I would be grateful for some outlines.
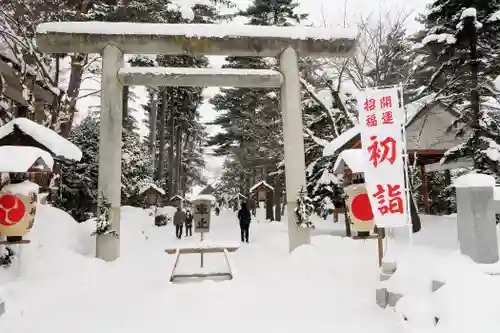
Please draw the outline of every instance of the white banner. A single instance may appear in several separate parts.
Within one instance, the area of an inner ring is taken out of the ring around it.
[[[405,114],[404,109],[398,98],[398,87],[383,89],[365,89],[358,100],[359,108],[359,118],[361,129],[361,142],[365,167],[365,185],[369,195],[376,226],[389,228],[409,226],[408,214],[407,195],[403,155],[407,152],[403,138],[403,125],[405,121]]]

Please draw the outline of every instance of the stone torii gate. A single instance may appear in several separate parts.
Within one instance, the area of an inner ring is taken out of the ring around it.
[[[284,152],[285,156],[289,245],[290,251],[301,245],[311,242],[308,229],[297,228],[294,210],[299,190],[305,183],[305,166],[298,56],[325,57],[350,57],[354,52],[357,44],[355,31],[324,29],[305,27],[282,27],[205,24],[157,24],[90,22],[50,22],[37,26],[37,45],[40,51],[50,53],[102,53],[101,110],[99,169],[99,201],[102,202],[102,193],[111,203],[110,226],[119,233],[120,225],[122,90],[124,85],[208,87],[213,86],[256,88],[281,88],[281,107],[283,114]],[[280,57],[280,71],[243,69],[124,67],[124,54],[140,54],[246,56]],[[108,236],[107,244],[98,250],[97,257],[110,261],[119,257],[119,238]]]

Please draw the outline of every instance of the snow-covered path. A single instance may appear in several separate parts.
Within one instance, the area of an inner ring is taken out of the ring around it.
[[[376,253],[367,253],[367,247],[352,243],[352,250],[366,257],[354,265],[340,258],[329,236],[319,236],[313,238],[323,254],[317,256],[317,248],[305,247],[292,256],[288,255],[286,226],[282,223],[252,223],[251,244],[244,244],[232,257],[235,267],[235,280],[216,282],[211,280],[171,284],[167,280],[175,257],[162,252],[165,248],[193,241],[200,236],[194,235],[190,239],[176,240],[171,226],[160,228],[151,227],[145,211],[125,207],[123,213],[122,238],[122,257],[114,263],[105,264],[97,260],[74,255],[54,247],[50,252],[43,246],[38,248],[38,253],[28,252],[27,267],[22,278],[7,285],[5,296],[9,312],[0,320],[0,331],[12,333],[99,333],[148,331],[148,333],[171,331],[179,332],[210,331],[221,333],[230,332],[253,332],[264,329],[292,332],[385,332],[396,332],[399,323],[394,314],[380,310],[374,303],[374,286],[377,278]],[[214,217],[210,234],[205,238],[213,241],[234,242],[240,239],[234,212],[224,212],[218,217]],[[181,257],[180,269],[186,271],[199,271],[199,255],[186,255]],[[224,269],[225,263],[222,254],[205,255],[206,269]],[[355,276],[365,274],[373,274],[373,284],[359,285]],[[41,261],[46,261],[50,268],[45,270]],[[52,259],[40,256],[53,252]],[[35,257],[39,268],[33,269]],[[338,256],[336,260],[330,260],[328,256]]]
[[[35,226],[30,234],[31,244],[23,248],[20,278],[14,278],[17,262],[8,270],[0,269],[0,296],[6,301],[7,313],[0,317],[0,333],[136,333],[144,330],[150,333],[207,331],[220,333],[249,332],[268,330],[291,333],[315,332],[370,333],[430,333],[467,332],[488,333],[500,330],[499,302],[496,295],[500,293],[499,277],[488,275],[456,251],[456,220],[452,217],[423,217],[423,230],[414,236],[415,247],[398,261],[398,272],[388,281],[390,289],[405,294],[401,308],[382,310],[375,303],[375,290],[380,287],[376,241],[361,241],[331,236],[342,234],[343,225],[317,219],[311,246],[302,246],[289,255],[286,223],[252,222],[249,244],[242,244],[240,249],[231,255],[235,278],[230,281],[203,280],[175,283],[168,282],[175,257],[165,253],[164,249],[199,241],[199,234],[177,241],[171,225],[159,228],[153,226],[153,219],[142,208],[122,207],[121,256],[116,262],[106,263],[93,258],[94,240],[90,235],[94,226],[75,223],[66,213],[48,206],[40,206]],[[213,217],[212,230],[204,238],[214,242],[233,243],[239,241],[239,229],[234,212],[225,211],[218,217]],[[200,255],[183,255],[178,270],[193,273],[200,270]],[[226,270],[223,254],[206,254],[204,271]],[[430,282],[437,277],[447,282],[437,293],[430,293]],[[401,253],[406,246],[397,238],[389,246],[389,253]],[[421,325],[420,331],[407,330],[414,324]],[[436,315],[440,318],[439,325],[434,327]],[[477,329],[477,323],[483,323],[484,330]],[[410,321],[402,320],[402,312]]]

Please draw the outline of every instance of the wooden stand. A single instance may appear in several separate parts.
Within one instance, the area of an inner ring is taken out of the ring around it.
[[[18,241],[0,241],[0,245],[12,245],[25,244],[29,244],[32,242],[29,240],[22,240]]]
[[[234,252],[240,247],[233,247],[215,246],[211,247],[209,246],[207,247],[177,248],[178,249],[166,249],[165,252],[169,254],[175,254],[176,256],[174,266],[170,275],[169,281],[173,282],[175,278],[195,278],[218,277],[227,277],[232,280],[233,276],[231,265],[229,258],[229,252]],[[223,272],[203,273],[181,274],[174,274],[177,267],[179,260],[181,254],[201,254],[201,259],[200,266],[203,267],[203,255],[206,253],[224,253],[226,263],[229,271],[225,273]]]
[[[382,266],[383,256],[383,240],[385,237],[385,229],[383,228],[376,228],[375,233],[376,231],[376,234],[368,236],[352,236],[351,238],[355,240],[377,239],[378,255],[378,263],[380,268]]]

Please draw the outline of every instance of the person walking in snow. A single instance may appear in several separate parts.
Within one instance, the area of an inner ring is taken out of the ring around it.
[[[241,242],[245,242],[248,243],[249,241],[249,228],[251,221],[251,214],[247,206],[246,202],[243,202],[239,211],[238,212],[238,218],[240,226],[241,236]]]
[[[185,229],[186,227],[185,236],[187,237],[189,232],[189,236],[193,236],[192,235],[193,215],[192,214],[189,210],[187,210],[185,220]]]
[[[218,206],[216,207],[215,208],[215,212],[216,216],[219,216],[220,212],[220,208]]]
[[[186,216],[185,212],[182,211],[181,207],[178,207],[177,210],[174,215],[174,223],[176,231],[176,237],[181,240],[183,228],[184,221],[185,223]]]

